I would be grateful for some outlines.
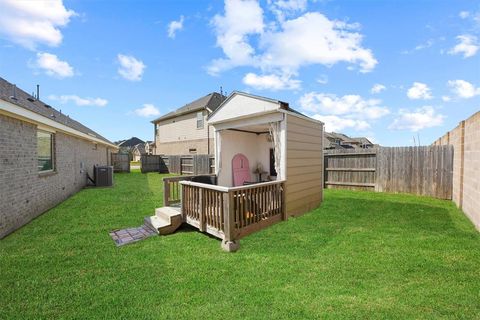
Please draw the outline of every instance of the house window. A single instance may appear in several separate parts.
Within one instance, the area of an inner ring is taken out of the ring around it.
[[[190,154],[196,154],[197,153],[197,149],[195,148],[190,148],[189,151]]]
[[[54,168],[54,135],[53,133],[37,130],[37,148],[38,170],[39,172],[52,171]]]
[[[204,123],[203,112],[197,112],[197,121],[196,119],[197,125],[197,129],[202,129],[204,127]]]

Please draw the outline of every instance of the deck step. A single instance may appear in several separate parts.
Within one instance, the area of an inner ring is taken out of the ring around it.
[[[157,232],[158,234],[163,235],[174,233],[182,223],[182,220],[180,208],[168,207],[163,207],[155,209],[155,215],[153,216],[145,217],[144,221],[146,225]]]

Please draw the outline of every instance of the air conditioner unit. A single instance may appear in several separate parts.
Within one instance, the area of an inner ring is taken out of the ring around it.
[[[95,165],[94,168],[94,177],[95,185],[98,187],[109,187],[113,185],[113,166],[101,166]]]

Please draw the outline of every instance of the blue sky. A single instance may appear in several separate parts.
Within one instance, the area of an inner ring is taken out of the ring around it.
[[[155,118],[222,87],[228,92],[239,90],[287,101],[293,107],[326,123],[327,129],[355,136],[366,136],[383,145],[413,145],[413,136],[420,137],[421,144],[428,144],[480,109],[480,5],[475,1],[341,1],[273,0],[257,2],[253,0],[200,1],[29,1],[1,0],[0,8],[0,76],[28,91],[34,91],[36,83],[41,85],[41,99],[105,136],[113,141],[133,136],[153,140],[153,126],[149,121]]]

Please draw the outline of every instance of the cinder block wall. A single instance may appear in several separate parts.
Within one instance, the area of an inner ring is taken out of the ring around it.
[[[441,145],[450,144],[454,146],[453,192],[453,200],[464,212],[474,224],[479,231],[480,229],[480,112],[478,112],[462,122],[455,128],[434,142],[435,145]]]
[[[106,165],[110,156],[110,151],[105,147],[99,145],[95,148],[96,144],[61,133],[55,133],[55,173],[39,174],[37,167],[37,153],[36,126],[32,124],[8,117],[0,115],[0,239],[27,223],[47,210],[53,207],[78,191],[86,185],[86,170],[93,178],[93,166],[97,164]],[[81,162],[83,162],[84,169],[81,173]]]

